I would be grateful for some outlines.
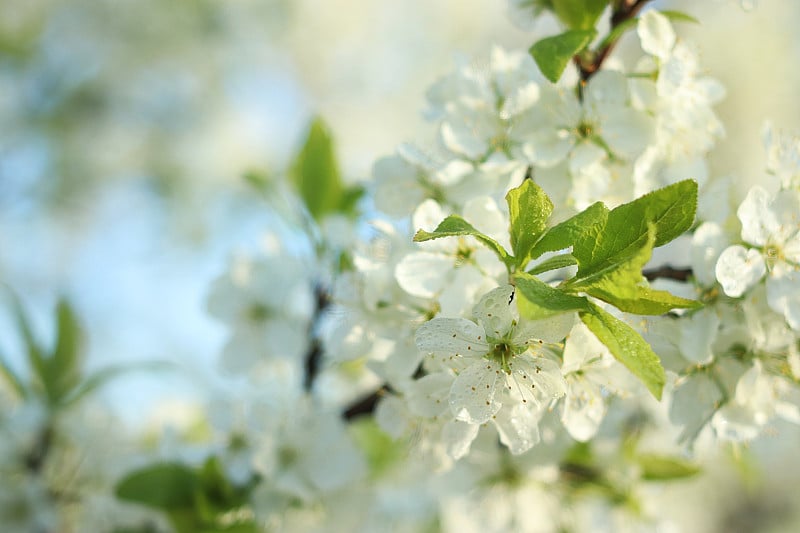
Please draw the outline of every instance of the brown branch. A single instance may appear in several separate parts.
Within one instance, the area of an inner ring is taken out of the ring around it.
[[[602,48],[593,52],[590,56],[590,60],[586,61],[579,55],[574,56],[574,61],[579,70],[581,87],[585,86],[588,81],[601,67],[604,62],[613,50],[617,43],[618,39],[615,39],[607,44]],[[620,0],[613,9],[611,15],[609,33],[613,32],[616,27],[637,16],[640,11],[649,0]]]
[[[657,269],[644,271],[643,274],[648,281],[652,281],[656,279],[671,279],[684,282],[688,280],[692,273],[692,269],[675,269],[669,266],[665,266]]]
[[[305,364],[304,383],[304,387],[307,391],[311,390],[315,379],[319,372],[324,348],[321,341],[315,333],[315,330],[323,314],[330,304],[330,296],[324,287],[318,284],[315,288],[315,307],[312,319],[309,326],[309,336],[311,339],[309,349],[304,359]]]
[[[352,420],[360,416],[372,414],[376,407],[379,399],[388,391],[383,387],[352,404],[344,411],[343,416],[345,420]]]

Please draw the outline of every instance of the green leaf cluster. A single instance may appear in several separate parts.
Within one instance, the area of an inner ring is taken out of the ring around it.
[[[449,216],[432,232],[418,231],[413,240],[421,241],[454,236],[472,236],[493,251],[506,266],[517,289],[517,304],[522,316],[532,319],[541,319],[576,311],[579,317],[620,362],[642,381],[656,398],[660,398],[665,381],[665,373],[658,357],[640,335],[628,324],[602,308],[593,299],[601,300],[625,312],[648,315],[660,315],[675,309],[695,309],[701,303],[649,288],[641,269],[650,259],[653,248],[670,242],[692,226],[697,206],[697,183],[689,179],[658,190],[611,210],[599,202],[561,223],[548,228],[548,220],[553,210],[553,204],[542,189],[531,180],[525,180],[519,187],[511,190],[506,197],[509,211],[511,254],[495,240],[483,234],[458,215]],[[555,287],[537,279],[536,274],[577,264],[576,274]],[[571,253],[563,253],[536,264],[525,273],[525,267],[546,253],[566,250],[571,247]]]
[[[11,304],[25,352],[25,357],[30,376],[26,379],[12,368],[0,353],[0,379],[4,378],[18,398],[39,397],[52,412],[73,405],[112,379],[135,368],[148,369],[162,368],[166,366],[158,363],[147,363],[136,366],[109,366],[86,376],[84,367],[86,340],[85,334],[71,305],[64,298],[58,302],[55,315],[55,342],[53,347],[49,349],[42,346],[36,338],[28,318],[18,298],[12,292]]]
[[[41,396],[49,407],[56,408],[71,403],[83,380],[84,344],[85,338],[76,316],[70,305],[64,299],[58,302],[56,310],[56,330],[54,347],[48,349],[40,345],[18,298],[12,294],[12,306],[25,351],[26,361],[30,370],[30,383],[15,372],[2,356],[0,356],[0,375],[4,376],[18,397],[25,398],[34,395]]]
[[[168,462],[151,465],[131,473],[118,482],[115,489],[116,496],[122,500],[135,503],[164,512],[177,533],[256,533],[260,530],[251,518],[230,519],[238,515],[234,512],[248,507],[252,491],[258,482],[256,477],[243,486],[234,485],[227,477],[218,458],[210,457],[200,467],[194,468],[178,462]],[[239,515],[247,517],[247,512]]]

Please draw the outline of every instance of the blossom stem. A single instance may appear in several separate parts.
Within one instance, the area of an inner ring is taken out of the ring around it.
[[[580,80],[579,89],[583,88],[591,77],[599,70],[604,62],[613,50],[619,38],[618,37],[607,42],[603,41],[604,45],[600,48],[587,56],[576,55],[574,61],[579,70]],[[609,34],[610,36],[617,27],[635,17],[649,0],[621,0],[615,3],[611,15]]]

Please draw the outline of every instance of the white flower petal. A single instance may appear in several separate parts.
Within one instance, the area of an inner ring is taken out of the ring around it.
[[[767,300],[771,308],[778,313],[782,314],[791,328],[796,331],[800,331],[800,272],[786,267],[773,270],[774,275],[768,278],[766,285],[767,291]]]
[[[604,109],[600,135],[614,154],[629,159],[633,159],[642,153],[648,145],[652,143],[655,137],[655,122],[654,118],[643,112],[625,106],[614,106],[614,108]]]
[[[763,258],[758,250],[746,248],[740,245],[733,245],[723,251],[718,260],[715,269],[716,278],[722,286],[726,295],[733,297],[739,297],[760,280],[766,272],[766,266]]]
[[[456,461],[468,454],[472,443],[479,433],[480,426],[457,420],[451,420],[446,423],[442,429],[442,441],[448,454]]]
[[[543,357],[532,357],[526,353],[512,358],[508,363],[511,373],[510,379],[515,383],[511,385],[513,393],[521,394],[523,404],[532,404],[538,406],[545,406],[566,393],[566,383],[562,375],[561,369],[557,363]]]
[[[473,322],[462,318],[451,318],[437,317],[425,323],[417,329],[415,339],[418,349],[427,353],[439,352],[453,355],[478,356],[487,353],[489,348],[485,338],[484,329]]]
[[[471,265],[464,265],[454,271],[452,278],[448,281],[438,297],[442,316],[462,316],[468,314],[478,296],[496,285],[493,279],[488,278],[479,270]]]
[[[564,426],[572,437],[579,441],[584,442],[594,437],[606,413],[606,406],[599,385],[590,382],[578,376],[574,376],[569,379],[567,393],[563,405],[561,419]]]
[[[771,207],[772,197],[767,190],[759,186],[754,186],[749,190],[745,199],[737,210],[737,214],[742,224],[741,236],[744,241],[753,245],[762,246],[766,245],[771,235],[779,230],[779,223]]]
[[[374,199],[376,207],[381,211],[392,216],[405,216],[424,199],[424,190],[417,184],[419,170],[399,156],[392,156],[379,159],[374,165],[372,170],[375,187]]]
[[[628,81],[626,77],[622,72],[604,69],[599,71],[591,78],[586,89],[584,99],[584,105],[588,105],[592,106],[601,103],[606,103],[625,104],[629,94]]]
[[[474,166],[469,162],[457,159],[454,159],[449,162],[442,168],[433,174],[432,181],[443,186],[449,186],[459,182],[467,175],[471,173],[475,170]]]
[[[510,94],[507,97],[500,112],[500,117],[506,120],[524,111],[537,103],[540,97],[540,87],[534,82],[530,82],[517,88]]]
[[[410,418],[409,413],[401,398],[393,395],[383,396],[376,407],[375,414],[375,420],[382,431],[396,439],[401,437],[410,427]]]
[[[591,165],[602,162],[607,156],[606,152],[601,148],[592,142],[588,141],[584,141],[575,145],[569,157],[569,168],[571,173],[577,173],[582,169]]]
[[[401,288],[411,295],[427,298],[435,296],[444,286],[448,276],[454,265],[453,258],[445,254],[428,252],[412,252],[404,257],[395,268],[395,277]]]
[[[540,441],[540,435],[538,424],[542,412],[521,404],[517,404],[500,411],[492,420],[498,432],[501,442],[508,447],[512,454],[517,455],[527,451]]]
[[[681,329],[679,345],[681,352],[687,360],[695,363],[704,364],[711,362],[714,356],[712,349],[712,345],[716,339],[720,324],[719,316],[711,309],[707,308],[699,311],[688,318],[684,318]]]
[[[566,341],[563,356],[563,364],[562,371],[564,374],[577,371],[585,366],[590,361],[602,359],[604,355],[609,353],[607,347],[601,343],[593,333],[582,323],[577,323],[568,334]]]
[[[432,199],[425,199],[414,211],[412,218],[412,223],[415,230],[422,229],[431,232],[443,221],[447,214],[442,208],[439,203]]]
[[[411,383],[406,393],[409,410],[415,415],[425,417],[434,417],[439,415],[448,408],[448,401],[449,393],[453,380],[452,376],[442,372],[429,374]]]
[[[463,211],[463,216],[467,220],[475,227],[485,234],[500,241],[508,238],[508,220],[499,209],[497,204],[494,199],[488,196],[478,196],[468,201],[465,205]],[[501,244],[508,245],[501,242]]]
[[[674,30],[667,17],[654,10],[649,10],[641,16],[637,28],[637,32],[641,41],[641,46],[644,51],[661,59],[664,59],[669,56],[676,41],[676,36]]]
[[[473,309],[473,315],[477,322],[482,325],[488,335],[495,338],[503,338],[508,334],[512,327],[515,317],[513,312],[517,307],[512,305],[512,300],[514,293],[514,287],[510,285],[503,285],[492,290],[483,296]]]
[[[719,256],[728,244],[728,241],[722,231],[722,229],[717,223],[705,223],[697,228],[692,238],[691,263],[692,270],[695,277],[700,284],[705,287],[710,287],[716,282],[715,267]]]
[[[525,319],[520,319],[512,334],[511,344],[520,346],[526,344],[533,346],[537,345],[539,340],[551,343],[557,343],[562,341],[572,329],[577,317],[577,313],[565,313],[548,318],[534,321]]]
[[[501,403],[496,398],[498,385],[501,380],[501,367],[492,361],[481,359],[465,369],[457,376],[450,389],[449,402],[451,410],[457,419],[473,424],[481,424],[486,422],[501,409]]]
[[[467,157],[471,159],[476,159],[485,153],[488,147],[484,141],[479,138],[473,130],[463,123],[443,122],[440,129],[441,137],[445,147],[453,152]]]

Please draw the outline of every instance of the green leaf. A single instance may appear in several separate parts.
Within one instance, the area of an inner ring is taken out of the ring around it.
[[[74,313],[68,303],[63,300],[59,301],[56,312],[56,342],[52,352],[48,354],[37,343],[20,301],[13,295],[13,305],[18,326],[26,348],[28,364],[32,371],[34,385],[41,393],[51,407],[58,406],[62,400],[77,384],[81,380],[82,362],[83,334]]]
[[[116,496],[120,499],[141,504],[153,508],[167,511],[193,508],[195,499],[195,493],[198,487],[198,478],[193,469],[182,464],[176,463],[162,463],[146,467],[129,474],[118,483],[115,489]]]
[[[257,191],[263,193],[268,191],[272,182],[267,171],[253,169],[246,172],[243,176],[246,182]]]
[[[520,272],[514,275],[514,280],[516,288],[517,306],[521,315],[532,320],[537,320],[575,311],[589,311],[589,302],[585,297],[571,295],[557,288],[552,287],[532,275]]]
[[[510,241],[518,267],[524,267],[530,260],[530,252],[533,247],[547,227],[546,223],[553,210],[553,204],[543,189],[531,180],[524,180],[520,186],[509,191],[506,196],[510,217]]]
[[[635,226],[636,231],[644,235],[647,231],[647,225],[651,223],[655,225],[656,237],[653,248],[661,246],[673,240],[688,230],[693,224],[697,207],[698,187],[695,180],[684,180],[674,184],[651,192],[633,201],[619,206],[609,213],[609,224],[614,223],[617,228],[629,224]]]
[[[679,479],[684,479],[698,474],[701,470],[698,465],[680,458],[651,454],[645,454],[637,456],[637,461],[642,469],[642,475],[643,479],[653,481],[665,481]]]
[[[358,214],[357,207],[358,202],[364,195],[366,191],[363,187],[357,185],[345,189],[341,197],[340,203],[338,207],[338,211],[344,214],[354,216]]]
[[[44,380],[47,374],[45,367],[45,359],[43,350],[38,344],[33,334],[33,332],[19,297],[14,293],[10,291],[11,299],[11,303],[18,328],[21,334],[26,351],[26,356],[28,364],[33,374],[34,380],[38,382],[38,386],[45,387]]]
[[[577,260],[570,254],[562,254],[560,255],[554,256],[536,265],[527,271],[528,274],[534,275],[553,270],[558,269],[577,264]]]
[[[650,259],[655,238],[655,226],[651,224],[648,229],[648,239],[644,246],[626,260],[618,264],[612,269],[606,269],[582,278],[577,277],[565,284],[570,292],[583,292],[612,304],[622,311],[645,315],[660,315],[676,308],[697,308],[703,305],[699,302],[678,297],[664,291],[653,290],[646,286],[647,282],[642,273],[642,268]]]
[[[326,215],[337,210],[341,203],[343,187],[341,180],[340,173],[334,150],[332,136],[324,122],[319,118],[315,118],[310,125],[309,131],[303,146],[294,161],[290,174],[292,180],[312,217],[319,221]]]
[[[65,300],[60,300],[57,307],[57,334],[56,345],[52,355],[47,362],[50,383],[53,389],[51,393],[54,401],[58,403],[80,383],[83,366],[83,333],[76,317],[71,307]]]
[[[659,12],[673,22],[684,22],[696,24],[700,24],[699,20],[692,16],[684,12],[672,10],[664,10]]]
[[[578,236],[573,247],[573,255],[578,260],[579,268],[576,280],[599,275],[604,271],[615,269],[640,252],[647,243],[651,224],[655,233],[653,247],[661,246],[672,240],[690,228],[693,222],[697,204],[697,184],[692,180],[686,180],[647,194],[629,203],[621,205],[609,212],[605,224],[595,224]]]
[[[376,421],[370,417],[360,417],[350,423],[348,429],[358,447],[363,451],[369,465],[369,469],[373,476],[378,476],[393,464],[403,459],[407,451],[401,441],[396,441],[380,429]]]
[[[498,242],[482,233],[461,217],[457,215],[450,215],[443,220],[432,233],[424,230],[418,230],[413,238],[414,242],[422,242],[446,237],[459,236],[473,236],[480,242],[496,253],[503,263],[509,266],[514,264],[514,260],[502,246]]]
[[[597,32],[591,28],[584,30],[570,30],[558,35],[540,40],[533,45],[529,51],[545,77],[553,83],[558,81],[570,60],[586,48],[596,36]]]
[[[608,0],[553,0],[553,9],[561,22],[571,29],[580,29],[585,30],[594,28],[597,21],[608,3]]]
[[[630,326],[597,306],[589,303],[589,309],[579,313],[581,320],[609,350],[614,357],[631,371],[635,376],[641,380],[656,399],[660,400],[666,379],[665,372],[658,357],[652,350],[648,343]]]
[[[594,226],[604,226],[606,222],[609,211],[602,202],[596,202],[581,212],[549,229],[536,244],[530,254],[533,260],[545,253],[561,250],[573,245],[578,238],[585,233],[593,231]]]
[[[628,297],[622,297],[612,292],[605,292],[599,289],[592,289],[587,293],[609,303],[625,312],[642,315],[662,315],[674,309],[697,309],[703,306],[701,302],[676,296],[666,291],[654,290],[644,286],[637,286],[633,294]]]

